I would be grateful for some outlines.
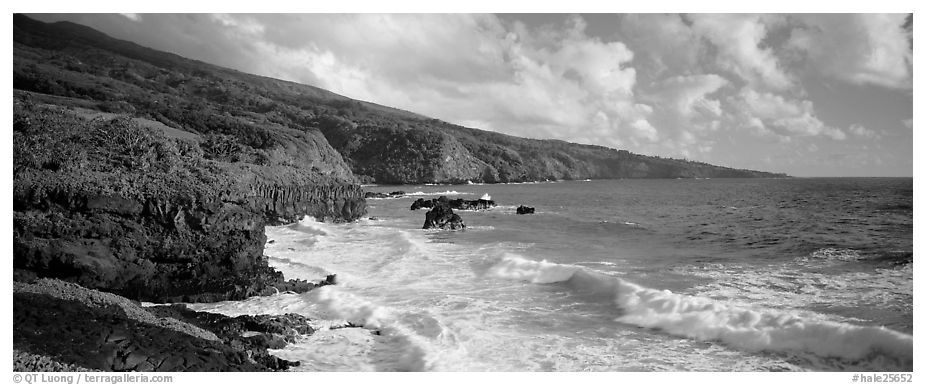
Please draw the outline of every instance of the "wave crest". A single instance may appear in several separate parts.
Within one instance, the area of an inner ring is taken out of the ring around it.
[[[673,335],[707,341],[718,341],[737,348],[753,351],[804,352],[823,357],[832,357],[850,361],[887,358],[900,368],[912,369],[913,349],[912,336],[882,327],[862,326],[830,321],[774,310],[736,306],[716,300],[648,288],[617,278],[576,266],[529,260],[509,253],[489,269],[488,273],[499,278],[512,279],[544,284],[561,282],[582,290],[592,289],[610,293],[612,302],[623,312],[615,321],[667,332]]]

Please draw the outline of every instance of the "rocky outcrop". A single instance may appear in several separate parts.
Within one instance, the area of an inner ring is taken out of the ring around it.
[[[432,229],[432,228],[457,230],[458,229],[465,229],[466,226],[462,219],[459,215],[454,213],[446,197],[442,196],[434,201],[433,208],[426,213],[423,229]]]
[[[405,197],[405,191],[394,191],[389,193],[371,192],[367,192],[363,195],[367,199],[373,198],[376,199],[397,198]]]
[[[217,314],[190,311],[181,305],[144,308],[126,298],[85,288],[57,280],[41,279],[34,282],[14,282],[13,305],[13,345],[17,353],[13,369],[22,371],[45,370],[159,371],[252,371],[283,370],[299,364],[269,355],[266,349],[280,349],[300,336],[315,333],[306,318],[296,314],[229,317]]]
[[[494,200],[479,199],[475,200],[465,200],[461,198],[457,199],[448,201],[452,209],[466,210],[485,210],[496,206]]]
[[[410,207],[410,210],[417,210],[423,208],[430,208],[434,206],[434,201],[435,203],[436,199],[430,199],[426,200],[422,198],[419,198],[415,201],[414,201]]]
[[[417,199],[410,207],[411,210],[417,210],[423,208],[428,208],[435,207],[440,200],[453,209],[462,210],[484,210],[496,206],[494,200],[481,199],[473,200],[466,200],[461,198],[450,200],[443,196],[442,197],[428,200],[421,198]]]
[[[361,187],[296,167],[221,162],[204,158],[198,143],[170,137],[129,120],[88,120],[72,111],[51,106],[17,105],[14,139],[14,205],[13,263],[17,276],[54,277],[144,301],[211,301],[237,299],[283,291],[303,292],[318,285],[312,282],[284,280],[282,274],[269,267],[263,254],[265,224],[288,223],[306,215],[332,220],[353,220],[366,213]]]
[[[527,214],[534,214],[535,210],[535,208],[522,205],[521,205],[516,209],[516,213],[520,215]]]

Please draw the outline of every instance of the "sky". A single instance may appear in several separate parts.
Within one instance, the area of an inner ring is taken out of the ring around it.
[[[349,97],[395,107],[461,125],[519,136],[600,145],[650,155],[695,160],[725,166],[786,173],[795,176],[913,176],[913,143],[912,21],[904,14],[44,14],[31,16],[43,21],[73,21],[138,44],[246,72],[317,86]]]

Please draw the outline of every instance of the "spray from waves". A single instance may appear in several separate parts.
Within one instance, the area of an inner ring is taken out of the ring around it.
[[[333,227],[328,225],[324,222],[318,220],[314,217],[310,216],[305,216],[294,225],[290,225],[292,229],[307,234],[324,236],[331,235],[333,231]]]
[[[400,314],[396,314],[390,309],[374,304],[341,289],[327,286],[308,292],[306,298],[325,318],[341,319],[366,328],[373,328],[378,329],[383,337],[389,343],[382,345],[390,348],[380,350],[378,360],[387,360],[391,361],[390,367],[400,370],[408,371],[438,370],[436,359],[440,350],[432,341],[398,320]],[[423,317],[432,323],[432,328],[437,330],[434,334],[440,335],[449,332],[435,320],[429,317]]]
[[[665,290],[655,290],[576,266],[529,260],[519,256],[508,254],[489,269],[488,274],[501,278],[527,281],[540,284],[562,282],[582,290],[590,290],[601,293],[608,293],[622,313],[617,321],[666,332],[673,335],[707,341],[718,341],[734,347],[752,351],[802,352],[854,362],[887,358],[900,367],[908,370],[912,369],[913,349],[912,336],[881,327],[861,326],[822,320],[810,319],[782,312],[734,306],[710,299],[678,294]]]

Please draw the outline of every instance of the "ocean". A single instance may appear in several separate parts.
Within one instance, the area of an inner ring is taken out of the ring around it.
[[[913,353],[912,178],[790,178],[760,179],[599,180],[514,184],[394,186],[369,186],[365,190],[379,192],[406,191],[405,198],[368,199],[368,217],[353,223],[337,224],[306,218],[298,223],[267,228],[269,263],[290,278],[320,280],[337,273],[338,283],[301,294],[285,293],[239,301],[189,305],[194,309],[231,315],[299,313],[314,319],[318,332],[272,354],[301,362],[300,371],[911,371]],[[443,196],[468,199],[492,198],[499,206],[485,211],[457,211],[468,227],[461,231],[421,230],[426,210],[410,211],[413,200]],[[535,214],[517,216],[516,209],[521,204],[537,208]]]

